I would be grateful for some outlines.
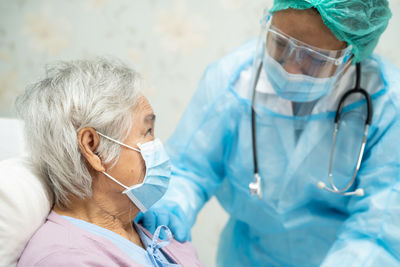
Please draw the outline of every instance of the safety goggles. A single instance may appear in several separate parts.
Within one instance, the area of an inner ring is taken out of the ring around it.
[[[265,28],[267,36],[266,39],[266,50],[270,56],[290,72],[290,69],[295,68],[297,73],[318,78],[326,78],[331,77],[343,70],[346,63],[350,62],[349,58],[351,57],[351,46],[341,50],[327,50],[315,47],[298,40],[286,34],[271,24],[271,17],[269,17]]]

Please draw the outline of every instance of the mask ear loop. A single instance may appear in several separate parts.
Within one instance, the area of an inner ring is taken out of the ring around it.
[[[128,189],[130,188],[126,186],[121,183],[110,175],[105,172],[102,172],[102,173],[115,182],[126,189]]]
[[[105,135],[97,131],[96,131],[99,135],[105,138],[122,146],[132,150],[136,151],[140,153],[141,151],[138,149],[134,148],[119,141]],[[102,172],[103,174],[121,186],[126,189],[128,189],[130,188],[126,186],[121,183],[113,177],[107,173],[106,172]],[[97,154],[95,153],[97,155],[99,154],[97,151]]]
[[[105,172],[102,172],[103,174],[107,176],[107,177],[111,179],[118,184],[126,189],[130,189],[129,188],[121,183],[110,175]],[[94,154],[99,157],[100,157],[100,156],[99,152],[95,152]]]
[[[139,149],[135,148],[134,148],[119,141],[105,135],[97,131],[96,131],[99,135],[103,137],[120,145],[129,149],[139,152],[142,152]]]

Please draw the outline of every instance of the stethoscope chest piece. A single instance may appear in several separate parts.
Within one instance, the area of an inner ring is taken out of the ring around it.
[[[262,197],[261,183],[261,179],[258,173],[255,173],[254,176],[254,182],[251,182],[249,185],[250,195],[257,195],[260,200]]]

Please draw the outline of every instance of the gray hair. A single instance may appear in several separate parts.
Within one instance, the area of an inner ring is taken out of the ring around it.
[[[87,168],[85,159],[79,150],[77,134],[82,128],[91,127],[104,134],[118,140],[125,140],[132,127],[132,111],[136,104],[142,81],[137,73],[118,61],[99,58],[95,59],[59,62],[47,67],[46,77],[42,80],[27,87],[24,93],[17,98],[16,103],[18,115],[25,121],[25,134],[27,146],[34,165],[47,181],[54,194],[56,205],[67,207],[69,203],[71,195],[84,199],[92,195],[92,179]],[[97,151],[105,163],[114,163],[118,160],[120,153],[120,146],[102,137]]]

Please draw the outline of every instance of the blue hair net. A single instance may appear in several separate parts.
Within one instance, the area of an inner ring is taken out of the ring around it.
[[[273,13],[280,10],[284,10],[289,8],[298,9],[305,9],[314,8],[318,10],[324,22],[340,41],[344,41],[353,46],[354,62],[359,62],[371,55],[378,42],[380,36],[385,30],[392,15],[387,0],[274,0],[274,4],[270,12]]]

